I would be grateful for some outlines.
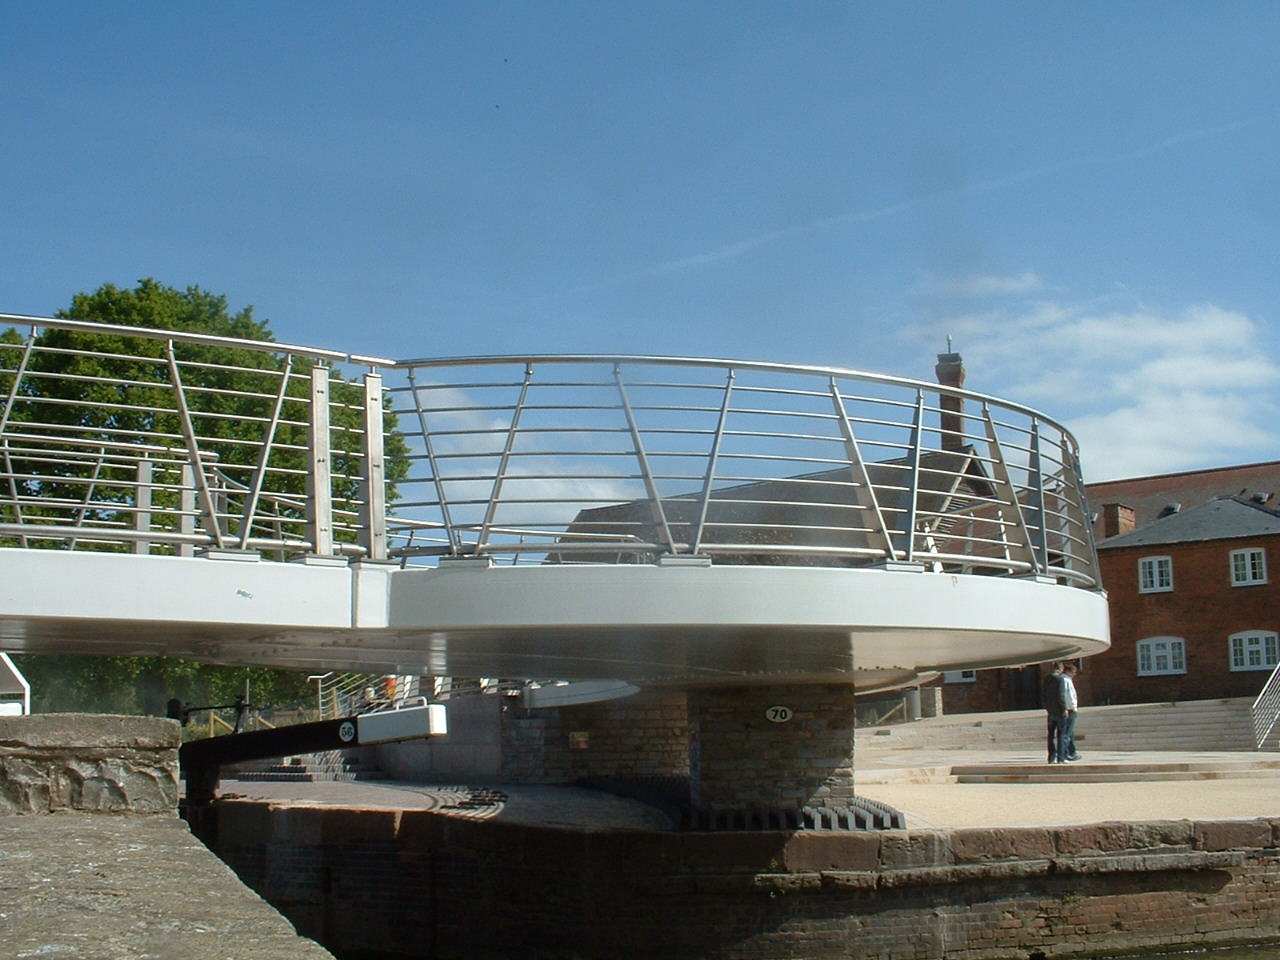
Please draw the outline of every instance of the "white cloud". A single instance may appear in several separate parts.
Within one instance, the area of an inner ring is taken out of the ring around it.
[[[970,388],[1033,406],[1068,427],[1079,439],[1088,479],[1096,480],[1276,458],[1280,434],[1274,426],[1280,407],[1280,365],[1264,351],[1259,326],[1246,315],[1207,303],[1171,311],[1142,307],[1118,311],[1105,303],[1028,302],[1020,308],[952,316],[934,325],[927,335],[935,339],[941,329],[955,335],[955,348],[964,355]]]
[[[1000,295],[1015,295],[1042,291],[1045,286],[1041,277],[1031,272],[1025,272],[1020,275],[1004,277],[986,274],[978,274],[961,277],[949,278],[929,277],[926,282],[926,287],[931,294],[970,297],[980,297]]]

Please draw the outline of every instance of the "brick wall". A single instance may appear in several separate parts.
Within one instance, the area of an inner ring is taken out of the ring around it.
[[[1259,692],[1270,671],[1230,671],[1228,636],[1244,630],[1280,631],[1280,586],[1273,571],[1268,585],[1231,587],[1228,557],[1231,549],[1266,547],[1270,564],[1280,563],[1280,538],[1252,538],[1105,550],[1099,552],[1103,580],[1108,590],[1111,611],[1112,647],[1109,651],[1088,659],[1083,667],[1091,703],[1121,703],[1211,699],[1253,696]],[[1185,639],[1186,671],[1185,675],[1137,676],[1136,642],[1147,637],[1168,635]],[[1173,592],[1139,594],[1138,590],[1138,559],[1158,555],[1173,557]]]
[[[715,809],[749,806],[792,807],[807,805],[842,805],[853,797],[854,695],[852,686],[824,685],[751,686],[690,691],[690,722],[695,741],[691,767],[694,803]],[[789,712],[785,722],[769,715],[775,708]]]
[[[582,778],[621,777],[687,776],[689,772],[689,746],[687,700],[684,691],[647,690],[632,696],[607,702],[549,709],[523,710],[511,702],[502,714],[502,781],[506,783],[570,783]]]
[[[1055,956],[1280,941],[1280,820],[1205,822],[1177,821],[944,831],[695,833],[591,832],[451,817],[427,811],[361,811],[319,807],[294,808],[234,800],[219,802],[215,852],[299,927],[337,953],[374,958],[498,959],[731,958],[738,960],[863,960],[977,960],[997,956]]]

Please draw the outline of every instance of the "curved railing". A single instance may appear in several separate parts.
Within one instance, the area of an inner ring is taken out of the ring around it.
[[[1092,587],[1098,583],[1074,440],[1063,428],[1032,410],[928,383],[835,369],[778,364],[636,356],[541,356],[424,360],[395,364],[404,381],[389,390],[409,452],[389,535],[394,555],[487,556],[512,562],[649,562],[666,557],[702,557],[718,563],[842,566],[910,563],[953,572],[1044,576]]]
[[[962,574],[1036,576],[1093,589],[1099,584],[1074,440],[1064,428],[1035,411],[968,391],[848,370],[768,363],[639,356],[519,356],[394,361],[281,345],[0,314],[0,321],[29,328],[0,340],[0,544],[146,552],[237,551],[278,557],[343,556],[416,563],[470,557],[517,564],[688,562],[796,566],[896,566]]]

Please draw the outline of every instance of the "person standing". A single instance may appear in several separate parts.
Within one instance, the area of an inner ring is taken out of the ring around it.
[[[1059,762],[1075,761],[1081,759],[1075,745],[1075,729],[1078,713],[1078,696],[1074,683],[1078,670],[1077,663],[1067,662],[1063,665],[1062,684],[1066,714],[1059,736]]]
[[[1068,716],[1066,703],[1065,676],[1060,662],[1053,662],[1050,670],[1042,682],[1041,691],[1042,704],[1047,714],[1047,740],[1048,764],[1063,762],[1069,751],[1064,750],[1064,741],[1063,730]]]

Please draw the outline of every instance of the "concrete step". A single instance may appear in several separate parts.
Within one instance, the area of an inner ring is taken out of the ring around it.
[[[1233,751],[1253,751],[1255,747],[1249,699],[1240,699],[1085,707],[1080,710],[1077,739],[1095,749],[1139,750],[1158,749]],[[920,744],[934,749],[976,747],[1020,748],[1041,745],[1045,737],[1044,713],[1038,710],[939,717],[890,726],[860,729],[855,735],[859,746],[900,749]],[[1269,749],[1280,749],[1280,732],[1268,740]]]
[[[1150,761],[1091,763],[1084,760],[1062,765],[1038,764],[980,764],[956,765],[950,768],[950,775],[957,783],[1093,783],[1161,780],[1276,779],[1280,785],[1280,758],[1243,760],[1201,759],[1161,762]]]

